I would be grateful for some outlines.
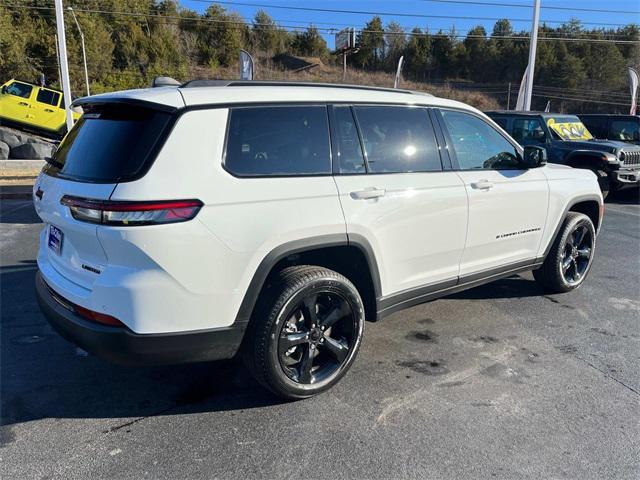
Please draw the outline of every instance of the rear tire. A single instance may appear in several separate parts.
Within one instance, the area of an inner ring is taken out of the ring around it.
[[[319,266],[295,266],[286,268],[276,274],[274,279],[262,294],[252,318],[243,352],[246,365],[259,383],[280,397],[291,400],[307,398],[328,390],[342,378],[353,364],[362,339],[365,318],[363,302],[355,286],[346,278],[337,272]]]
[[[535,280],[551,293],[563,293],[576,289],[583,283],[591,268],[596,244],[596,233],[595,228],[590,218],[582,213],[574,212],[569,212],[542,266],[533,272]]]

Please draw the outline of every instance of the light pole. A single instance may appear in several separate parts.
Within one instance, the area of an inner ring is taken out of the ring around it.
[[[71,12],[80,35],[82,51],[84,68],[87,96],[90,96],[90,90],[88,73],[85,46],[84,36],[74,11],[72,7],[66,8]]]
[[[66,39],[64,25],[64,17],[62,0],[55,0],[56,23],[57,29],[57,36],[59,52],[59,60],[61,77],[60,80],[62,86],[65,109],[67,132],[73,127],[73,119],[70,106],[72,101],[69,78],[66,44]]]
[[[529,61],[528,65],[527,76],[525,83],[524,111],[530,111],[531,107],[531,103],[536,56],[536,51],[538,35],[538,31],[540,8],[540,0],[534,0],[534,6],[532,24],[532,28],[530,36]]]

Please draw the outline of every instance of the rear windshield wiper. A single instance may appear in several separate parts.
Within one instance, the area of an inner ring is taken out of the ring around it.
[[[48,164],[61,169],[64,165],[64,164],[58,161],[51,157],[44,157],[44,159]]]

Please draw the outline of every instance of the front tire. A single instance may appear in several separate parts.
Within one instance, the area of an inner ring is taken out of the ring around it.
[[[245,363],[258,382],[282,398],[293,400],[311,397],[331,388],[345,375],[355,360],[362,338],[365,318],[363,302],[355,286],[346,278],[337,272],[318,266],[294,266],[281,270],[262,294],[251,321],[244,353]]]
[[[591,268],[596,244],[596,232],[593,223],[589,217],[581,213],[575,212],[569,212],[558,235],[541,268],[533,272],[535,280],[547,290],[553,293],[563,293],[576,289],[583,283]]]

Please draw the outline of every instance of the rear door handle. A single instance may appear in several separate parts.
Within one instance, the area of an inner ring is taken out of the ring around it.
[[[374,187],[370,187],[363,190],[350,192],[350,196],[354,199],[372,199],[382,197],[386,194],[386,190],[384,189]]]
[[[493,183],[485,179],[484,179],[477,181],[470,184],[472,188],[482,190],[488,190],[494,187]]]
[[[20,105],[23,106],[29,106],[29,103],[25,102],[21,102],[23,101],[17,103]]]
[[[43,110],[46,112],[53,113],[54,111],[54,110],[46,108]]]

